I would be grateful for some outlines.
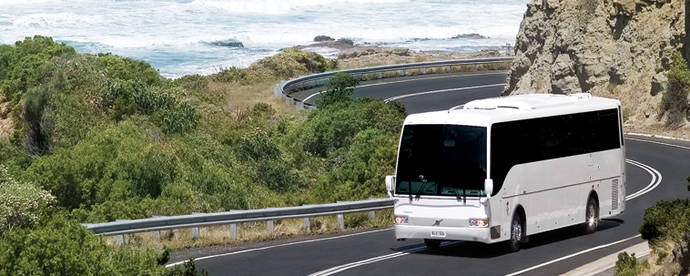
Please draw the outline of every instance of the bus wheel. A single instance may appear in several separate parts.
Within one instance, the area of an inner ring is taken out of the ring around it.
[[[518,213],[516,212],[513,217],[511,224],[511,235],[507,245],[509,252],[515,252],[520,250],[520,246],[524,238],[524,226],[523,221]]]
[[[599,211],[598,204],[594,198],[590,197],[588,201],[586,209],[586,213],[585,230],[586,234],[590,234],[596,232],[599,222]]]
[[[427,248],[433,249],[437,249],[440,248],[441,240],[428,239],[424,239],[424,242]]]

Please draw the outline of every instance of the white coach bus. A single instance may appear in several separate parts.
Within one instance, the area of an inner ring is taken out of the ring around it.
[[[428,247],[439,247],[442,240],[459,240],[492,243],[505,241],[511,251],[517,251],[529,235],[582,223],[587,234],[596,231],[600,219],[623,213],[625,206],[625,150],[622,129],[620,101],[580,93],[571,95],[535,94],[476,100],[449,110],[409,115],[405,120],[401,135],[395,175],[386,176],[386,184],[389,195],[397,199],[394,210],[396,239],[423,239]]]

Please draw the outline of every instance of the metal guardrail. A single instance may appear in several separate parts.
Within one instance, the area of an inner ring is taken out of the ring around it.
[[[380,66],[341,70],[309,75],[282,82],[277,85],[274,90],[275,96],[285,99],[286,102],[295,104],[299,108],[312,109],[316,107],[311,104],[303,102],[299,99],[292,97],[291,94],[295,92],[318,87],[326,85],[330,77],[340,72],[348,73],[361,80],[364,75],[373,74],[378,74],[378,78],[383,78],[385,72],[398,72],[398,76],[405,76],[405,70],[418,69],[423,69],[422,73],[426,74],[428,68],[434,68],[447,67],[446,72],[450,72],[451,67],[455,66],[468,65],[493,64],[510,62],[515,58],[511,57],[499,57],[495,58],[483,58],[459,60],[454,60],[401,64]]]
[[[392,208],[396,199],[384,198],[358,201],[291,207],[242,210],[214,213],[206,213],[176,216],[169,216],[132,220],[121,220],[113,222],[90,224],[83,224],[90,230],[97,234],[109,236],[118,235],[118,242],[122,244],[122,235],[127,234],[184,228],[193,228],[193,235],[195,239],[199,238],[198,227],[226,224],[230,226],[230,237],[236,237],[237,233],[236,224],[248,222],[264,221],[268,222],[268,228],[271,232],[274,220],[304,218],[305,230],[309,232],[309,217],[338,215],[338,223],[341,229],[344,228],[343,214],[358,212],[370,212],[370,217],[373,217],[373,211]]]

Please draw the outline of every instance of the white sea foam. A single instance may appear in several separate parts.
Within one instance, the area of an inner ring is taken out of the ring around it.
[[[327,35],[337,38],[351,38],[354,42],[406,47],[417,50],[456,50],[465,51],[502,46],[513,42],[528,0],[344,0],[127,0],[112,1],[91,0],[0,0],[0,43],[10,43],[37,34],[49,36],[89,53],[106,52],[147,60],[168,77],[191,73],[212,73],[224,67],[235,66],[243,67],[282,48],[309,43],[316,35]],[[224,40],[235,39],[244,43],[244,49],[213,46],[203,42]],[[449,39],[457,34],[477,33],[491,38],[485,39]],[[315,49],[325,56],[335,56],[334,51],[327,49]]]

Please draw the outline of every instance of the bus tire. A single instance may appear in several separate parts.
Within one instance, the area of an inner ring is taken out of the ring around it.
[[[432,249],[436,249],[440,248],[441,240],[429,239],[424,239],[424,242],[427,248]]]
[[[525,239],[524,226],[524,221],[518,212],[516,212],[513,217],[511,224],[511,232],[510,239],[507,243],[507,248],[509,252],[516,252],[520,250],[521,243]]]
[[[596,232],[599,222],[599,208],[597,200],[591,196],[588,200],[586,208],[585,225],[585,233],[590,234]]]

